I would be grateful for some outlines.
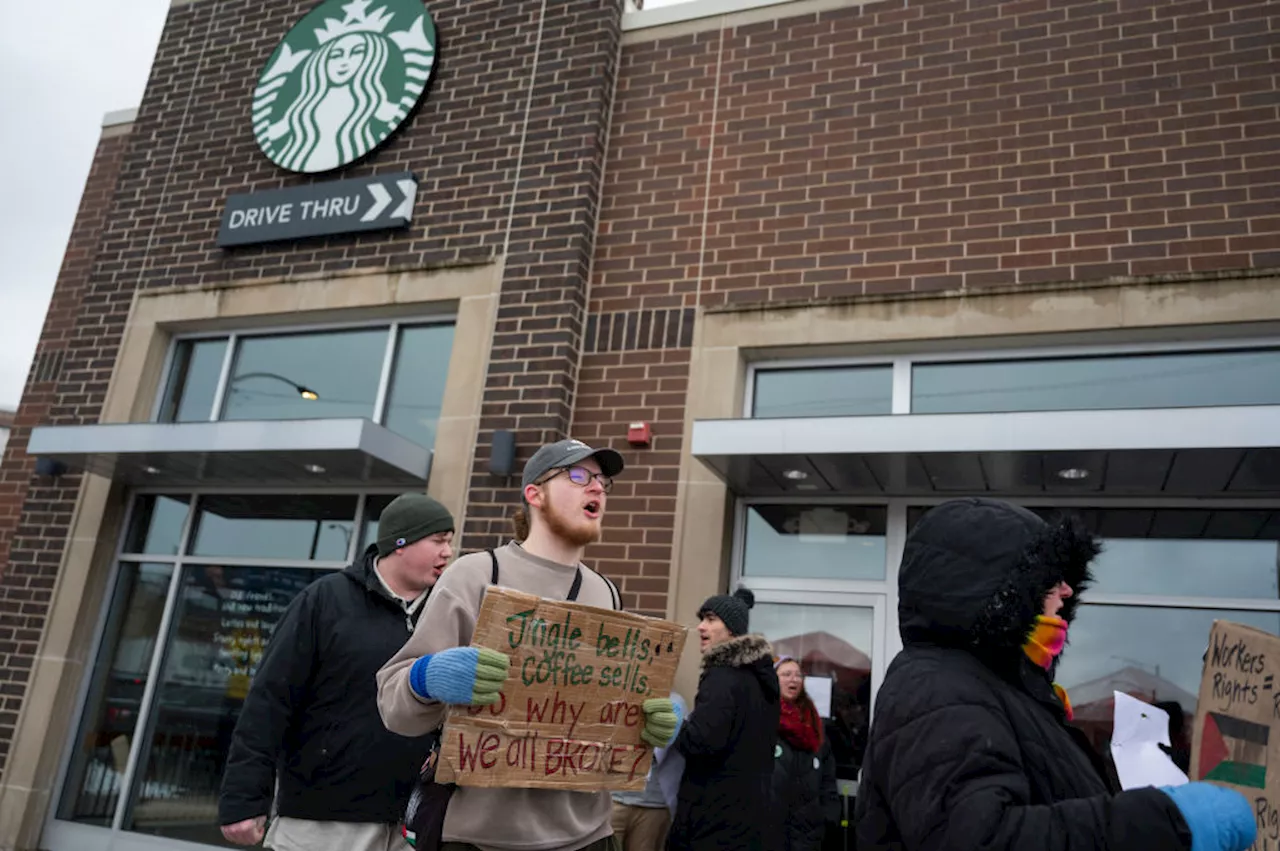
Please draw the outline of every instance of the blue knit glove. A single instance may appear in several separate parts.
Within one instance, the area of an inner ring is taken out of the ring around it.
[[[1159,790],[1168,795],[1179,809],[1192,834],[1192,851],[1245,851],[1255,842],[1257,829],[1255,816],[1246,798],[1235,791],[1208,783],[1198,782],[1174,787],[1163,787]]]
[[[642,708],[645,714],[645,725],[641,734],[642,740],[655,748],[668,747],[674,741],[683,721],[683,712],[680,706],[668,698],[656,698],[643,701]]]
[[[409,681],[410,689],[421,699],[461,705],[489,705],[498,701],[500,691],[509,673],[510,660],[508,656],[488,648],[456,647],[418,658],[410,668]]]

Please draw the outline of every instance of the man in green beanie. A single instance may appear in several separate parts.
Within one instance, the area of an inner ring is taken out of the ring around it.
[[[219,800],[219,819],[225,839],[244,846],[262,842],[269,848],[359,851],[407,848],[398,828],[420,768],[432,746],[432,738],[408,738],[388,731],[379,718],[375,675],[413,633],[427,597],[451,559],[455,522],[447,508],[425,494],[411,493],[399,496],[381,512],[376,539],[356,562],[311,584],[292,602],[280,620],[256,672],[233,735]],[[267,828],[274,798],[278,815]]]

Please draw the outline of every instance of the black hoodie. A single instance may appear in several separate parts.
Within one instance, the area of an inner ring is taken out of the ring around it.
[[[780,819],[772,807],[771,790],[773,752],[780,711],[780,690],[768,642],[758,634],[737,637],[709,649],[702,659],[702,670],[694,707],[672,747],[684,755],[686,763],[667,847],[668,851],[721,851],[725,849],[772,851],[778,847],[775,832]]]
[[[926,513],[906,541],[899,579],[899,620],[904,649],[892,662],[879,692],[855,810],[857,845],[860,851],[970,851],[1060,851],[1084,849],[1119,851],[1185,851],[1191,847],[1189,830],[1170,797],[1152,788],[1117,793],[1109,787],[1101,764],[1080,732],[1069,725],[1046,672],[1029,662],[1022,650],[1049,591],[1064,580],[1076,591],[1059,614],[1070,624],[1081,592],[1090,584],[1089,564],[1099,544],[1074,520],[1051,525],[1025,509],[991,499],[965,499],[945,503]]]
[[[402,818],[415,778],[431,747],[431,738],[410,739],[387,731],[377,710],[375,673],[406,643],[424,606],[408,617],[402,604],[389,595],[373,570],[377,547],[371,546],[355,564],[309,584],[292,602],[280,620],[256,672],[233,735],[219,801],[219,822],[226,825],[269,813],[277,773],[279,816],[313,820],[394,824]]]

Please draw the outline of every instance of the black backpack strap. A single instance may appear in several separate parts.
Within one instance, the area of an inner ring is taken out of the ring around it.
[[[571,602],[576,601],[580,591],[582,583],[582,572],[580,567],[576,570],[574,580],[566,599]]]
[[[499,564],[494,551],[495,550],[489,549],[487,551],[490,557],[492,565],[491,570],[491,577],[490,584],[497,585],[499,580]]]
[[[615,584],[607,577],[600,573],[601,578],[606,582],[610,590],[613,602],[613,610],[617,611],[621,610],[620,594]]]

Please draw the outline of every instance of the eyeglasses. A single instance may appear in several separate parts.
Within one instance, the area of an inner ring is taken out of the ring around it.
[[[566,475],[574,484],[584,488],[588,486],[593,479],[599,482],[602,488],[606,493],[610,492],[613,486],[613,479],[602,473],[594,473],[583,466],[572,466],[559,469],[542,480],[539,484],[544,484],[562,474]]]

